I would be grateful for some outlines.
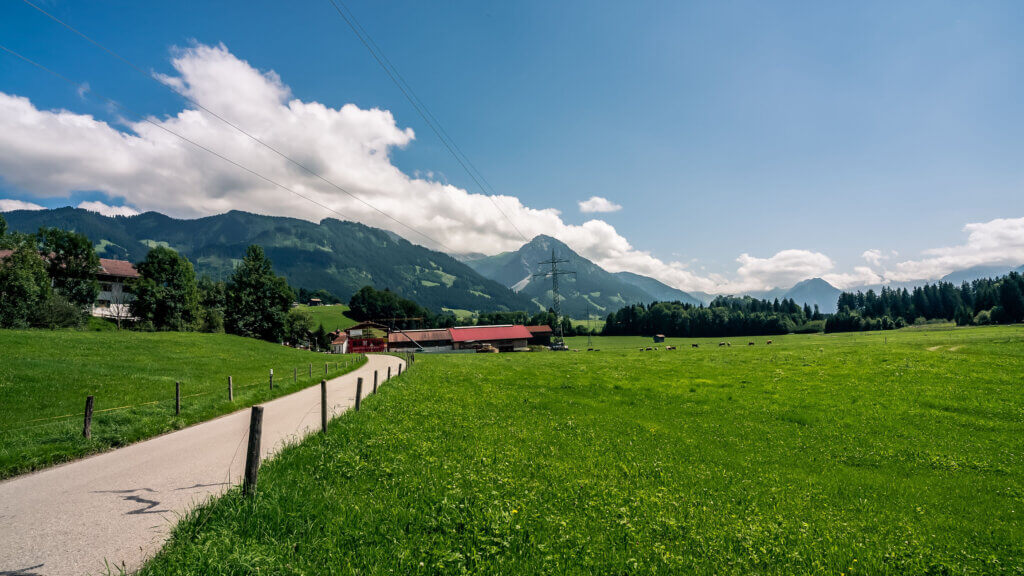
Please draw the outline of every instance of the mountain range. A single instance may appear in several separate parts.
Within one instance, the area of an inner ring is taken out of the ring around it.
[[[262,246],[278,272],[295,288],[325,289],[346,301],[362,286],[370,284],[379,289],[388,289],[438,312],[445,308],[477,311],[540,310],[530,299],[479,273],[448,255],[413,244],[389,232],[352,222],[326,218],[318,224],[299,219],[266,216],[237,211],[192,220],[172,218],[154,211],[128,217],[109,217],[81,209],[61,208],[49,210],[7,212],[3,215],[12,231],[34,232],[41,227],[56,227],[82,233],[93,242],[100,257],[141,261],[151,247],[161,245],[170,247],[189,258],[200,275],[206,274],[215,279],[227,279],[251,243]]]
[[[448,255],[413,244],[393,233],[352,222],[328,219],[315,223],[299,219],[259,215],[237,211],[193,220],[173,218],[153,211],[134,216],[107,217],[94,212],[69,207],[48,210],[14,211],[2,214],[13,231],[33,232],[44,226],[75,230],[91,239],[101,257],[141,261],[152,246],[170,246],[192,260],[198,272],[219,280],[227,278],[250,244],[262,245],[277,270],[296,288],[324,289],[345,300],[365,284],[386,288],[438,312],[446,309],[471,311],[544,310],[552,305],[551,278],[537,275],[551,269],[541,263],[554,257],[564,260],[559,269],[573,274],[559,276],[562,311],[572,317],[603,316],[628,304],[673,301],[708,305],[717,295],[675,289],[655,279],[630,272],[611,273],[578,254],[557,239],[541,234],[517,250],[490,256],[479,254]],[[761,299],[792,299],[801,304],[817,305],[823,313],[835,312],[840,290],[821,278],[811,278],[790,287],[745,294]],[[940,280],[957,284],[979,278],[1001,276],[1011,271],[1009,267],[980,266],[951,273]],[[908,289],[925,282],[904,282],[888,286]],[[879,290],[882,286],[864,286],[847,290]]]
[[[678,300],[695,304],[700,303],[686,293],[668,286],[652,278],[630,273],[611,273],[575,252],[562,242],[550,236],[539,235],[515,251],[489,256],[467,257],[465,263],[484,276],[499,282],[531,300],[537,306],[548,307],[552,300],[552,281],[550,276],[537,276],[550,270],[550,266],[542,262],[555,257],[566,262],[559,263],[560,270],[568,273],[559,277],[562,312],[575,318],[586,318],[587,312],[602,317],[628,304],[647,303],[662,300]]]

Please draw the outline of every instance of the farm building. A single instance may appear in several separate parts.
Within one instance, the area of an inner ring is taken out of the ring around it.
[[[100,286],[100,291],[92,310],[92,316],[127,319],[130,315],[128,309],[129,304],[133,297],[126,288],[126,282],[140,276],[130,261],[106,259],[100,258],[100,268],[96,276]]]
[[[531,337],[531,333],[524,325],[497,325],[493,326],[455,327],[449,329],[452,337],[453,348],[457,350],[478,348],[488,344],[501,352],[505,352],[526,349],[528,341]]]
[[[654,343],[661,343],[665,341],[665,336],[662,334],[655,334],[653,338]]]
[[[448,329],[419,329],[415,330],[399,330],[388,333],[388,349],[394,351],[410,351],[441,352],[453,349],[452,336]]]
[[[331,343],[331,353],[336,354],[343,354],[348,353],[348,342],[349,338],[347,333],[341,332],[333,337]]]
[[[91,316],[121,319],[130,319],[130,314],[128,308],[134,297],[127,289],[127,282],[140,276],[130,261],[99,258],[100,265],[95,274],[96,278],[100,285],[100,289],[91,311]],[[0,262],[12,254],[13,250],[0,250]],[[46,261],[48,256],[40,255]]]
[[[553,332],[550,326],[544,325],[540,326],[526,326],[526,329],[530,332],[531,336],[528,341],[528,345],[543,345],[545,346],[550,344]]]
[[[361,353],[384,352],[388,351],[388,330],[385,326],[370,322],[362,322],[344,330],[348,338],[348,353]]]

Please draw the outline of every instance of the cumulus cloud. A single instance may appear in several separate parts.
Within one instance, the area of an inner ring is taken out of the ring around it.
[[[893,281],[926,280],[936,279],[954,271],[984,265],[1004,265],[1011,267],[1024,263],[1024,218],[1001,218],[986,222],[965,224],[963,230],[969,234],[966,243],[955,246],[932,249],[924,251],[924,258],[899,262],[885,272],[886,279]]]
[[[792,249],[781,251],[768,258],[757,258],[744,253],[737,260],[740,264],[737,274],[737,292],[748,290],[767,289],[779,287],[788,287],[804,279],[821,276],[835,267],[833,261],[824,254],[807,250]]]
[[[129,206],[113,206],[97,201],[83,201],[76,207],[79,208],[99,213],[105,216],[130,216],[139,215],[139,211]]]
[[[606,213],[615,212],[621,210],[622,206],[602,197],[597,196],[593,196],[587,200],[578,202],[580,211],[584,213]]]
[[[46,208],[38,204],[12,199],[0,199],[0,212],[5,212],[17,210],[45,210]]]
[[[345,104],[337,108],[297,98],[276,72],[259,70],[231,53],[225,46],[196,45],[174,51],[171,61],[173,72],[156,77],[354,195],[440,242],[429,241],[333,186],[309,174],[201,110],[188,108],[168,117],[120,120],[114,124],[67,110],[40,110],[27,98],[0,92],[0,169],[5,185],[39,198],[67,198],[76,191],[99,191],[113,198],[124,198],[124,207],[85,202],[79,206],[109,214],[132,214],[139,210],[154,210],[178,217],[200,217],[235,209],[318,221],[325,217],[339,217],[390,230],[431,248],[452,251],[494,253],[518,248],[522,240],[515,228],[493,205],[496,201],[526,237],[550,233],[584,256],[612,272],[626,270],[647,275],[684,290],[729,293],[786,286],[810,277],[832,274],[837,283],[875,277],[870,268],[856,268],[853,274],[835,275],[833,261],[823,254],[806,250],[785,250],[764,258],[741,254],[736,275],[697,273],[678,260],[667,262],[637,248],[604,220],[592,219],[578,225],[567,224],[556,209],[527,207],[514,195],[488,197],[461,189],[427,171],[409,176],[391,163],[391,151],[408,146],[416,139],[413,130],[399,126],[390,111]],[[891,273],[906,276],[943,270],[956,263],[991,260],[989,246],[998,243],[1005,259],[1021,252],[1020,221],[994,221],[985,225],[970,225],[968,245],[936,251],[925,260],[898,264]],[[162,128],[176,132],[317,202],[305,200],[182,141]],[[609,200],[595,196],[579,204],[583,212],[605,212],[621,209]],[[0,199],[0,209],[41,208],[30,203]]]

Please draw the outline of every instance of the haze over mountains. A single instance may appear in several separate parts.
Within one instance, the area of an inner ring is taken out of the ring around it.
[[[445,309],[473,311],[518,310],[537,311],[551,307],[551,279],[534,275],[549,269],[540,263],[552,257],[569,260],[558,268],[576,273],[559,277],[563,312],[575,318],[585,318],[587,311],[599,318],[628,304],[673,301],[708,305],[717,295],[678,290],[655,279],[630,272],[610,273],[554,238],[541,234],[517,250],[492,256],[466,254],[455,257],[411,243],[390,232],[352,222],[326,219],[317,224],[298,219],[257,215],[238,211],[193,220],[177,219],[154,212],[128,217],[111,217],[71,207],[46,210],[20,210],[3,213],[12,231],[33,232],[46,225],[82,232],[95,244],[100,257],[126,259],[138,263],[152,246],[166,244],[193,260],[198,274],[207,274],[216,279],[226,279],[250,243],[262,245],[278,270],[295,288],[326,289],[345,301],[366,283],[395,292],[439,312]],[[835,312],[840,290],[820,278],[808,278],[791,287],[745,294],[769,300],[791,298],[800,304],[817,305],[823,313]],[[953,272],[940,280],[955,283],[1006,274],[1010,268],[986,266]],[[887,286],[908,288],[925,282],[907,282]],[[862,286],[848,291],[878,289],[882,286]]]

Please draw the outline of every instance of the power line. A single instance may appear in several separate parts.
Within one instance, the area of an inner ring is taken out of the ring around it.
[[[529,240],[496,201],[494,197],[497,193],[494,189],[465,153],[461,150],[426,105],[415,93],[413,89],[361,25],[343,0],[329,0],[335,9],[380,66],[442,143],[495,207],[525,242]],[[491,194],[487,194],[489,186]]]
[[[456,252],[441,242],[394,217],[367,201],[328,179],[305,165],[295,160],[234,123],[206,107],[186,94],[180,92],[169,85],[155,78],[144,70],[116,52],[90,37],[69,24],[28,0],[22,0],[23,2],[120,61],[124,63],[140,74],[153,81],[239,132],[311,175],[317,178],[412,232],[427,239],[451,253]],[[338,213],[331,208],[332,212]]]
[[[344,219],[351,218],[335,209],[297,191],[229,158],[214,150],[194,141],[183,135],[154,121],[123,104],[90,89],[92,93],[114,106],[141,118],[145,122],[229,163],[265,181],[289,192],[339,216]],[[77,90],[84,85],[21,54],[1,44],[0,49],[48,73],[69,84]]]

